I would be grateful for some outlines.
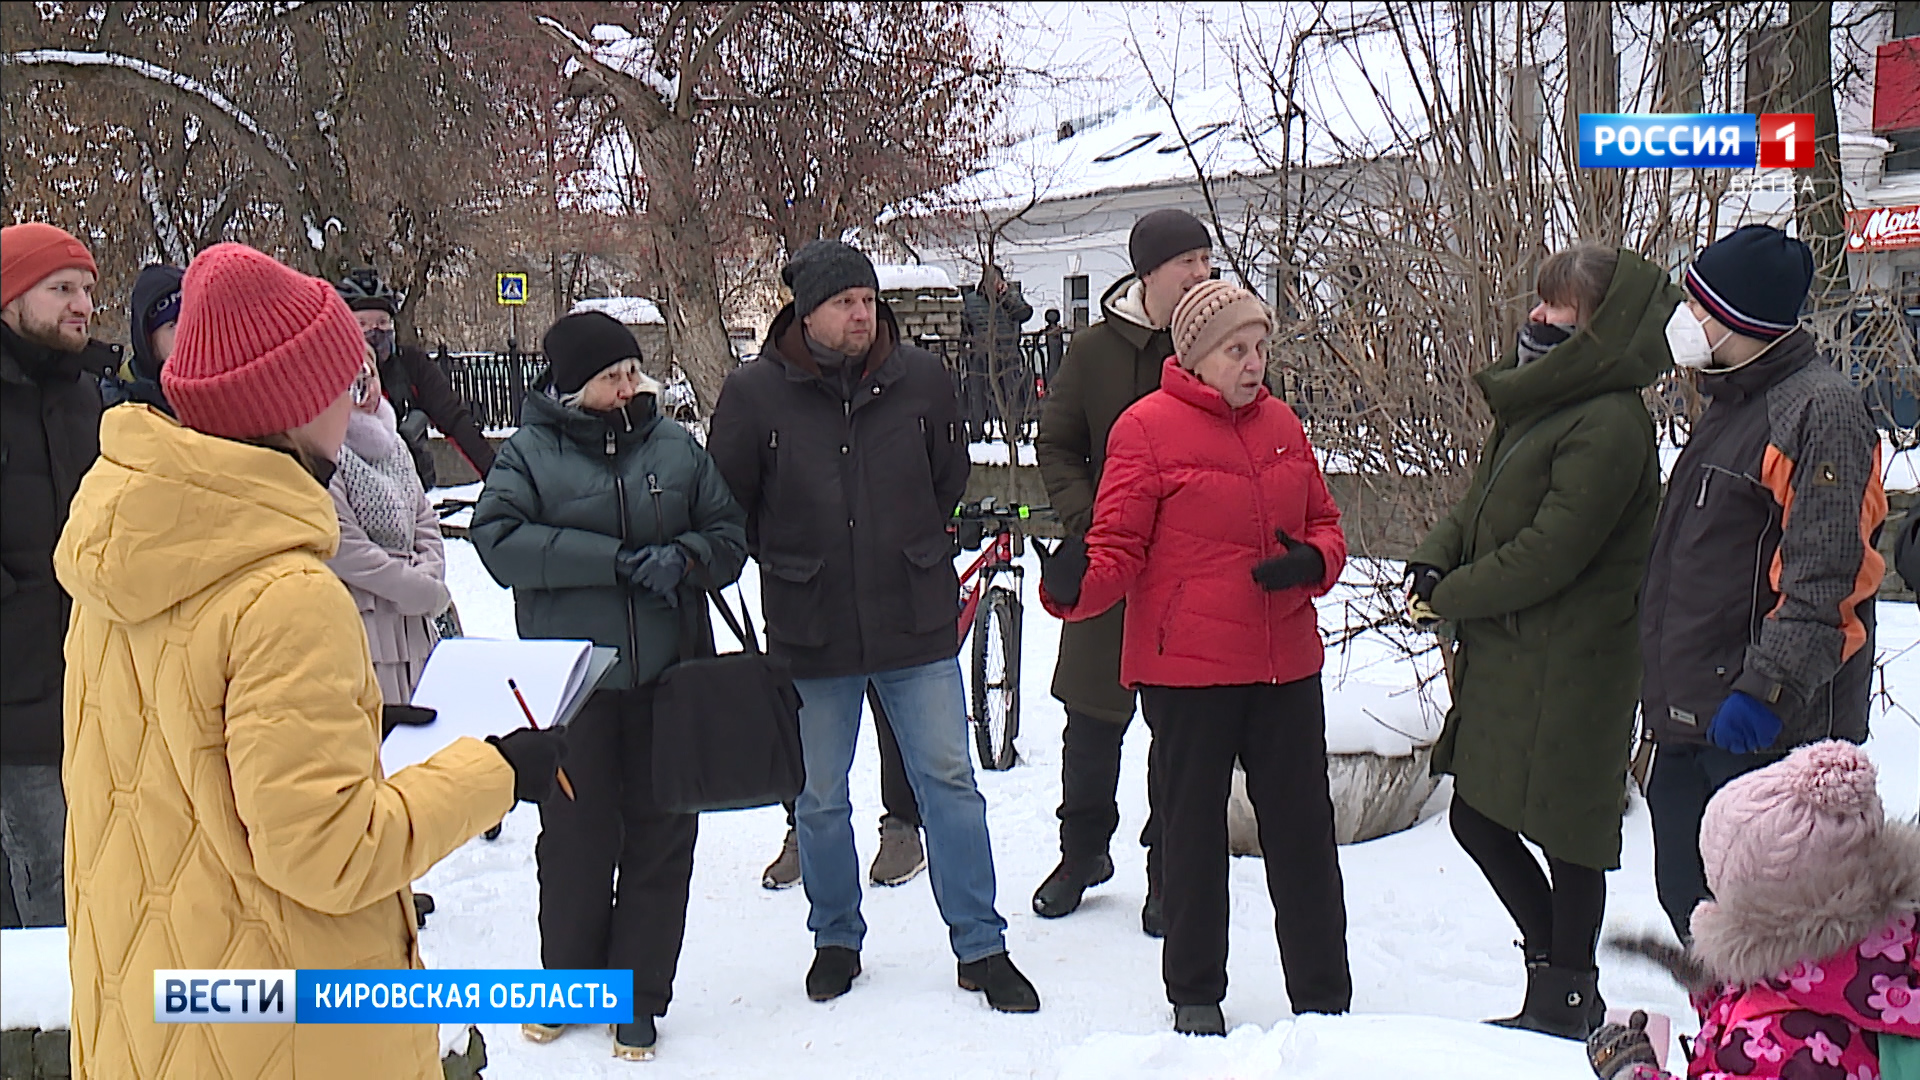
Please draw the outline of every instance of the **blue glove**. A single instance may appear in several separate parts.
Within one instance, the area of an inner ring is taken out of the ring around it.
[[[1723,704],[1709,724],[1707,738],[1714,745],[1735,753],[1748,754],[1771,747],[1782,730],[1782,721],[1770,708],[1757,699],[1743,692],[1735,691]]]

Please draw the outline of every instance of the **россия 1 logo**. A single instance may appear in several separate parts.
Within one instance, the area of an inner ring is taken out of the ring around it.
[[[1808,114],[1584,114],[1579,115],[1579,165],[1588,168],[1809,168],[1814,164],[1814,116]]]

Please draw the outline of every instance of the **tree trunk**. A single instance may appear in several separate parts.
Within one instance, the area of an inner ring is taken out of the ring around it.
[[[1578,118],[1580,113],[1613,113],[1618,111],[1618,87],[1611,21],[1612,3],[1570,2],[1564,4],[1568,63],[1568,88],[1564,129],[1568,146],[1567,156],[1570,161],[1578,160]],[[1618,170],[1571,169],[1579,238],[1614,247],[1623,236],[1622,212],[1623,178]]]
[[[1823,300],[1836,299],[1851,288],[1845,254],[1845,209],[1841,186],[1840,149],[1831,65],[1831,3],[1805,2],[1789,2],[1787,54],[1792,74],[1785,95],[1790,111],[1813,113],[1815,134],[1814,163],[1809,173],[1796,175],[1795,206],[1799,237],[1812,248],[1815,264],[1814,296]]]
[[[631,131],[635,152],[647,179],[647,217],[671,304],[667,304],[670,336],[676,344],[674,359],[688,377],[702,416],[710,414],[724,380],[734,363],[722,312],[714,243],[693,175],[696,133],[692,121],[673,115],[648,130]]]

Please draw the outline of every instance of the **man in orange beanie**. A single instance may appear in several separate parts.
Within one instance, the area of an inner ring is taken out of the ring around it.
[[[61,787],[63,652],[70,602],[53,575],[52,553],[78,482],[98,457],[98,425],[101,412],[100,375],[119,366],[118,349],[89,339],[96,266],[88,250],[68,232],[41,222],[0,228],[0,441],[6,461],[0,495],[0,636],[5,644],[0,669],[0,852],[4,853],[7,922],[29,926],[62,925],[65,803]]]

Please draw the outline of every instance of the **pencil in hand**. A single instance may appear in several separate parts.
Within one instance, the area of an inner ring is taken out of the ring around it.
[[[540,726],[531,711],[514,679],[509,678],[507,682],[531,729],[539,730]],[[563,792],[569,800],[575,800],[575,793],[563,766],[556,769],[556,778]]]

